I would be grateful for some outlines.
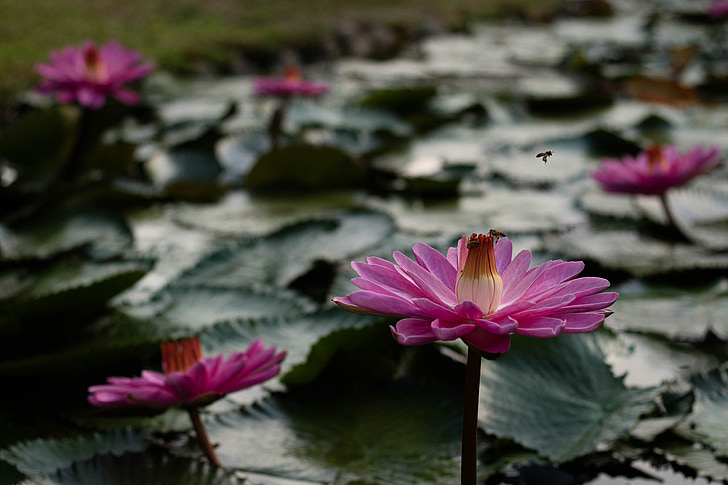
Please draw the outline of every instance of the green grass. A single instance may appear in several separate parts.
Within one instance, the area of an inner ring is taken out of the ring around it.
[[[32,68],[35,63],[47,60],[48,51],[89,39],[99,42],[115,39],[127,46],[142,51],[145,57],[155,61],[161,68],[176,71],[191,71],[200,60],[222,65],[230,61],[237,49],[252,49],[271,52],[285,46],[294,47],[318,42],[330,36],[342,23],[367,19],[406,26],[419,24],[427,14],[450,26],[466,23],[469,19],[496,15],[506,8],[510,10],[524,7],[546,9],[562,4],[560,0],[252,0],[14,0],[0,0],[0,95],[6,96],[37,85],[38,79]]]

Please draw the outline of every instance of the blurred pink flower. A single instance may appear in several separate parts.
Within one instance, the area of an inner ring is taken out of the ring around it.
[[[708,16],[715,18],[720,18],[724,17],[728,15],[728,0],[714,0],[710,5],[708,9]]]
[[[86,41],[80,47],[68,46],[59,51],[51,51],[49,64],[36,64],[36,72],[44,78],[38,90],[42,93],[55,93],[60,102],[67,103],[77,101],[80,105],[96,110],[105,104],[107,96],[111,96],[126,104],[136,104],[139,100],[139,94],[128,89],[123,85],[144,77],[152,71],[153,67],[152,63],[141,63],[141,56],[138,52],[126,49],[116,42],[110,42],[99,48],[92,42]]]
[[[525,249],[512,258],[512,243],[506,238],[500,238],[495,244],[493,236],[472,234],[469,239],[464,235],[455,247],[449,249],[446,257],[428,245],[420,243],[414,246],[415,262],[397,251],[393,255],[396,265],[381,258],[369,257],[366,263],[352,261],[352,266],[360,276],[351,281],[362,290],[333,300],[343,309],[357,313],[401,317],[391,332],[402,345],[419,345],[437,341],[449,341],[459,338],[486,353],[499,354],[509,350],[511,333],[543,338],[554,337],[562,333],[581,333],[595,331],[610,313],[606,308],[617,299],[618,293],[600,292],[610,285],[606,279],[594,277],[575,278],[584,268],[584,262],[549,261],[529,269],[532,254]]]
[[[679,186],[699,175],[710,171],[721,165],[718,147],[706,148],[699,146],[681,155],[674,145],[663,147],[655,145],[642,152],[635,157],[625,156],[622,160],[612,159],[603,160],[600,167],[591,174],[604,191],[609,192],[654,195],[664,195],[666,191],[672,187]]]
[[[109,377],[108,384],[90,386],[88,400],[92,405],[109,407],[137,406],[161,409],[173,407],[182,407],[189,408],[208,405],[229,393],[244,389],[267,380],[278,374],[280,370],[280,363],[285,356],[285,352],[276,353],[275,346],[264,350],[262,341],[256,338],[245,352],[233,352],[227,359],[224,354],[215,357],[203,358],[199,341],[196,337],[179,341],[163,343],[161,347],[164,374],[152,371],[142,371],[141,377],[128,378],[124,377]]]
[[[306,81],[301,78],[300,71],[296,68],[287,68],[284,78],[278,78],[262,77],[255,80],[253,84],[253,90],[256,95],[286,98],[295,96],[314,97],[322,96],[330,90],[328,84],[310,81]]]

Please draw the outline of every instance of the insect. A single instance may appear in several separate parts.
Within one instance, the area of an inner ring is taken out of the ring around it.
[[[541,158],[544,163],[546,163],[549,157],[553,155],[553,151],[549,150],[542,152],[536,154],[536,158]]]
[[[500,237],[506,237],[506,234],[498,230],[494,229],[490,229],[488,235],[495,238],[496,242]]]

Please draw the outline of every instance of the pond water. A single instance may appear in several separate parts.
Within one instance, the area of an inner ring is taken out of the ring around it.
[[[725,47],[726,23],[706,17],[707,2],[614,2],[610,17],[563,15],[546,24],[513,19],[473,24],[469,32],[423,39],[386,62],[350,58],[305,67],[305,77],[329,83],[332,91],[321,99],[287,101],[280,148],[272,151],[268,124],[280,100],[252,96],[253,76],[187,81],[158,72],[145,82],[146,106],[156,117],[133,111],[103,133],[88,159],[105,175],[36,208],[75,128],[73,112],[33,98],[29,118],[0,132],[0,170],[8,210],[0,221],[0,333],[4,340],[0,376],[19,396],[0,401],[0,484],[96,483],[110,476],[113,483],[378,484],[458,484],[464,344],[401,347],[392,341],[386,319],[345,313],[330,302],[355,290],[350,263],[373,255],[388,259],[422,241],[443,252],[464,234],[502,230],[517,251],[531,250],[534,265],[553,259],[585,260],[584,275],[608,278],[620,295],[602,329],[594,333],[546,339],[516,338],[503,358],[483,364],[480,394],[480,479],[487,484],[704,484],[728,479],[728,318],[728,169],[724,166],[667,193],[680,234],[669,226],[658,197],[604,194],[590,176],[603,158],[634,154],[653,144],[674,144],[683,152],[701,144],[728,151],[728,59]],[[242,349],[257,337],[288,352],[279,376],[264,385],[227,396],[207,408],[204,419],[224,467],[216,470],[200,461],[185,413],[172,410],[154,417],[100,413],[86,404],[86,389],[112,375],[138,375],[141,369],[159,368],[158,342],[195,334],[206,355]],[[118,167],[130,161],[146,176],[132,176]],[[553,151],[544,162],[537,153]]]

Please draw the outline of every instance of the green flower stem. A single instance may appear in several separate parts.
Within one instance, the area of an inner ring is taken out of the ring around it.
[[[78,175],[84,152],[87,148],[88,143],[92,126],[92,118],[93,114],[91,110],[85,107],[81,107],[81,112],[78,125],[78,130],[75,142],[61,174],[61,179],[68,182],[73,181]]]
[[[187,410],[193,425],[198,442],[208,460],[211,464],[219,467],[222,466],[214,451],[214,449],[209,440],[204,425],[201,420],[198,408],[196,407],[189,407]]]
[[[467,361],[463,419],[461,461],[461,485],[477,485],[477,442],[479,398],[481,353],[477,348],[468,345],[468,354]]]
[[[669,224],[683,239],[687,240],[687,238],[683,232],[682,232],[677,224],[671,209],[670,208],[667,199],[666,193],[659,194],[659,196],[663,209]]]
[[[283,134],[283,126],[285,121],[287,108],[288,108],[288,99],[282,99],[273,114],[268,126],[268,131],[270,138],[270,146],[271,150],[277,149],[280,145],[280,141]]]

